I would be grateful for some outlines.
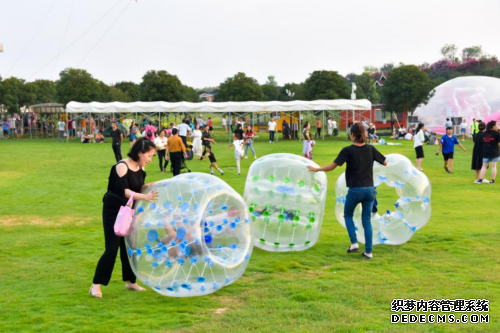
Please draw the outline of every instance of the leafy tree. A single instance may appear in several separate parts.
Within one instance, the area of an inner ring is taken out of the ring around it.
[[[28,106],[32,104],[36,101],[36,93],[34,87],[31,85],[26,84],[25,80],[14,77],[11,77],[0,82],[0,103],[7,109],[10,114],[20,112],[20,107],[24,106]]]
[[[303,84],[290,83],[286,83],[283,87],[280,88],[279,95],[278,99],[282,101],[297,100],[304,100],[304,88]],[[293,93],[293,96],[291,97],[287,94],[287,90]]]
[[[395,67],[394,63],[390,62],[392,63],[385,63],[380,69],[381,72],[385,74],[391,72]]]
[[[239,72],[234,77],[228,78],[221,84],[218,92],[215,96],[215,101],[262,101],[266,98],[259,84],[254,78],[246,76],[246,73]]]
[[[382,93],[384,95],[385,107],[386,110],[398,112],[408,111],[413,112],[417,106],[423,103],[427,103],[429,99],[432,95],[431,91],[433,86],[426,73],[421,71],[417,66],[411,65],[407,65],[396,68],[392,71],[390,76],[386,81]]]
[[[136,101],[131,99],[129,95],[120,89],[115,86],[117,85],[113,86],[110,86],[108,91],[109,97],[109,101],[114,102],[114,101],[125,102],[129,102]]]
[[[146,73],[143,77],[140,86],[140,92],[141,100],[146,101],[162,101],[175,102],[182,101],[185,96],[185,88],[177,76],[170,74],[164,70],[157,71],[151,70]]]
[[[265,100],[270,101],[271,101],[279,100],[280,91],[279,87],[273,85],[268,83],[265,84],[261,86],[263,93],[265,96]]]
[[[275,76],[268,76],[268,81],[264,84],[269,85],[275,87],[279,86],[278,85],[276,81],[275,80]]]
[[[183,100],[185,101],[192,102],[199,102],[199,96],[198,92],[194,88],[187,86],[183,86],[184,88],[184,96]]]
[[[448,60],[451,62],[455,62],[457,61],[456,56],[456,54],[458,50],[457,46],[454,44],[445,44],[441,49],[441,53],[444,59]]]
[[[56,101],[56,87],[55,82],[48,80],[36,80],[36,81],[28,83],[27,84],[32,86],[35,91],[36,95],[35,104],[50,103]]]
[[[364,66],[363,68],[363,72],[374,73],[374,72],[378,72],[380,71],[379,68],[374,66],[368,65],[369,66]]]
[[[351,89],[342,76],[335,71],[314,71],[304,83],[304,96],[306,100],[327,99],[346,99],[350,98]]]
[[[56,83],[56,97],[57,101],[65,105],[70,101],[89,102],[101,100],[102,95],[100,86],[98,80],[92,77],[92,75],[83,69],[67,68],[60,73],[60,78]]]
[[[464,61],[464,62],[472,58],[476,58],[479,59],[482,55],[483,54],[482,47],[480,46],[473,46],[469,47],[463,48],[462,53],[462,61]]]
[[[115,84],[114,87],[115,87],[120,90],[127,95],[128,95],[127,100],[127,102],[138,101],[140,100],[140,86],[137,84],[133,82],[127,81],[123,81]]]

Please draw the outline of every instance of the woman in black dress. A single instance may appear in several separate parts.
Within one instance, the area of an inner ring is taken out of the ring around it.
[[[124,238],[117,236],[114,232],[114,227],[115,221],[121,206],[125,205],[133,192],[134,194],[134,200],[145,200],[151,202],[157,199],[158,195],[157,191],[152,191],[147,194],[140,193],[150,185],[144,183],[146,176],[144,168],[151,160],[156,151],[154,143],[144,137],[135,142],[128,154],[128,158],[122,160],[112,167],[110,172],[107,191],[103,199],[103,209],[102,213],[105,241],[105,252],[101,257],[97,265],[92,285],[89,292],[92,297],[102,298],[101,285],[108,285],[111,277],[118,251],[120,248],[120,257],[122,265],[122,275],[123,279],[126,283],[126,289],[140,291],[146,290],[136,283],[136,277],[131,268],[126,251]]]
[[[471,170],[475,170],[475,179],[474,184],[479,182],[480,171],[482,167],[483,161],[483,142],[484,132],[487,126],[481,121],[478,126],[478,133],[474,135],[473,140],[474,144],[472,156]]]

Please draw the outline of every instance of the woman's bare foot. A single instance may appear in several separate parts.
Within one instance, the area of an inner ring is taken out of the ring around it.
[[[132,283],[128,281],[126,283],[126,288],[127,290],[138,291],[144,291],[147,289],[143,288],[136,283]]]
[[[89,293],[92,297],[101,298],[102,298],[102,295],[101,288],[100,284],[92,284],[92,286],[90,288]]]

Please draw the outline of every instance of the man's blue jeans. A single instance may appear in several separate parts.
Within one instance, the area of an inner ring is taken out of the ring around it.
[[[353,188],[349,188],[346,198],[344,209],[344,216],[346,227],[352,244],[353,243],[357,243],[356,231],[353,216],[354,211],[357,205],[361,203],[362,207],[362,224],[364,229],[365,241],[365,252],[372,253],[372,248],[373,234],[371,222],[371,217],[373,205],[376,195],[376,191],[375,187],[355,187]]]

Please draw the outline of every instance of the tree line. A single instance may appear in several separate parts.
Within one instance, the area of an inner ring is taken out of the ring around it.
[[[386,110],[399,111],[413,111],[419,104],[427,102],[436,86],[459,76],[480,75],[500,78],[500,66],[497,57],[484,54],[480,46],[465,47],[460,54],[456,45],[452,44],[441,47],[441,59],[432,64],[425,63],[418,66],[388,63],[380,67],[366,66],[361,74],[351,73],[344,77],[335,71],[320,70],[312,72],[305,81],[300,83],[287,83],[281,86],[276,81],[274,76],[269,76],[266,82],[262,85],[255,79],[240,72],[222,82],[218,87],[203,89],[203,91],[215,94],[215,101],[273,101],[332,99],[351,99],[351,83],[356,84],[356,98],[361,99],[368,99],[373,103],[384,103]],[[183,84],[178,77],[163,70],[151,70],[144,75],[140,84],[127,81],[109,85],[95,78],[84,69],[67,68],[61,72],[57,81],[41,80],[30,82],[14,77],[3,79],[0,75],[0,104],[11,113],[19,112],[20,107],[35,104],[53,102],[65,104],[71,101],[86,102],[96,101],[101,102],[165,101],[172,102],[185,101],[198,102],[201,91]]]

